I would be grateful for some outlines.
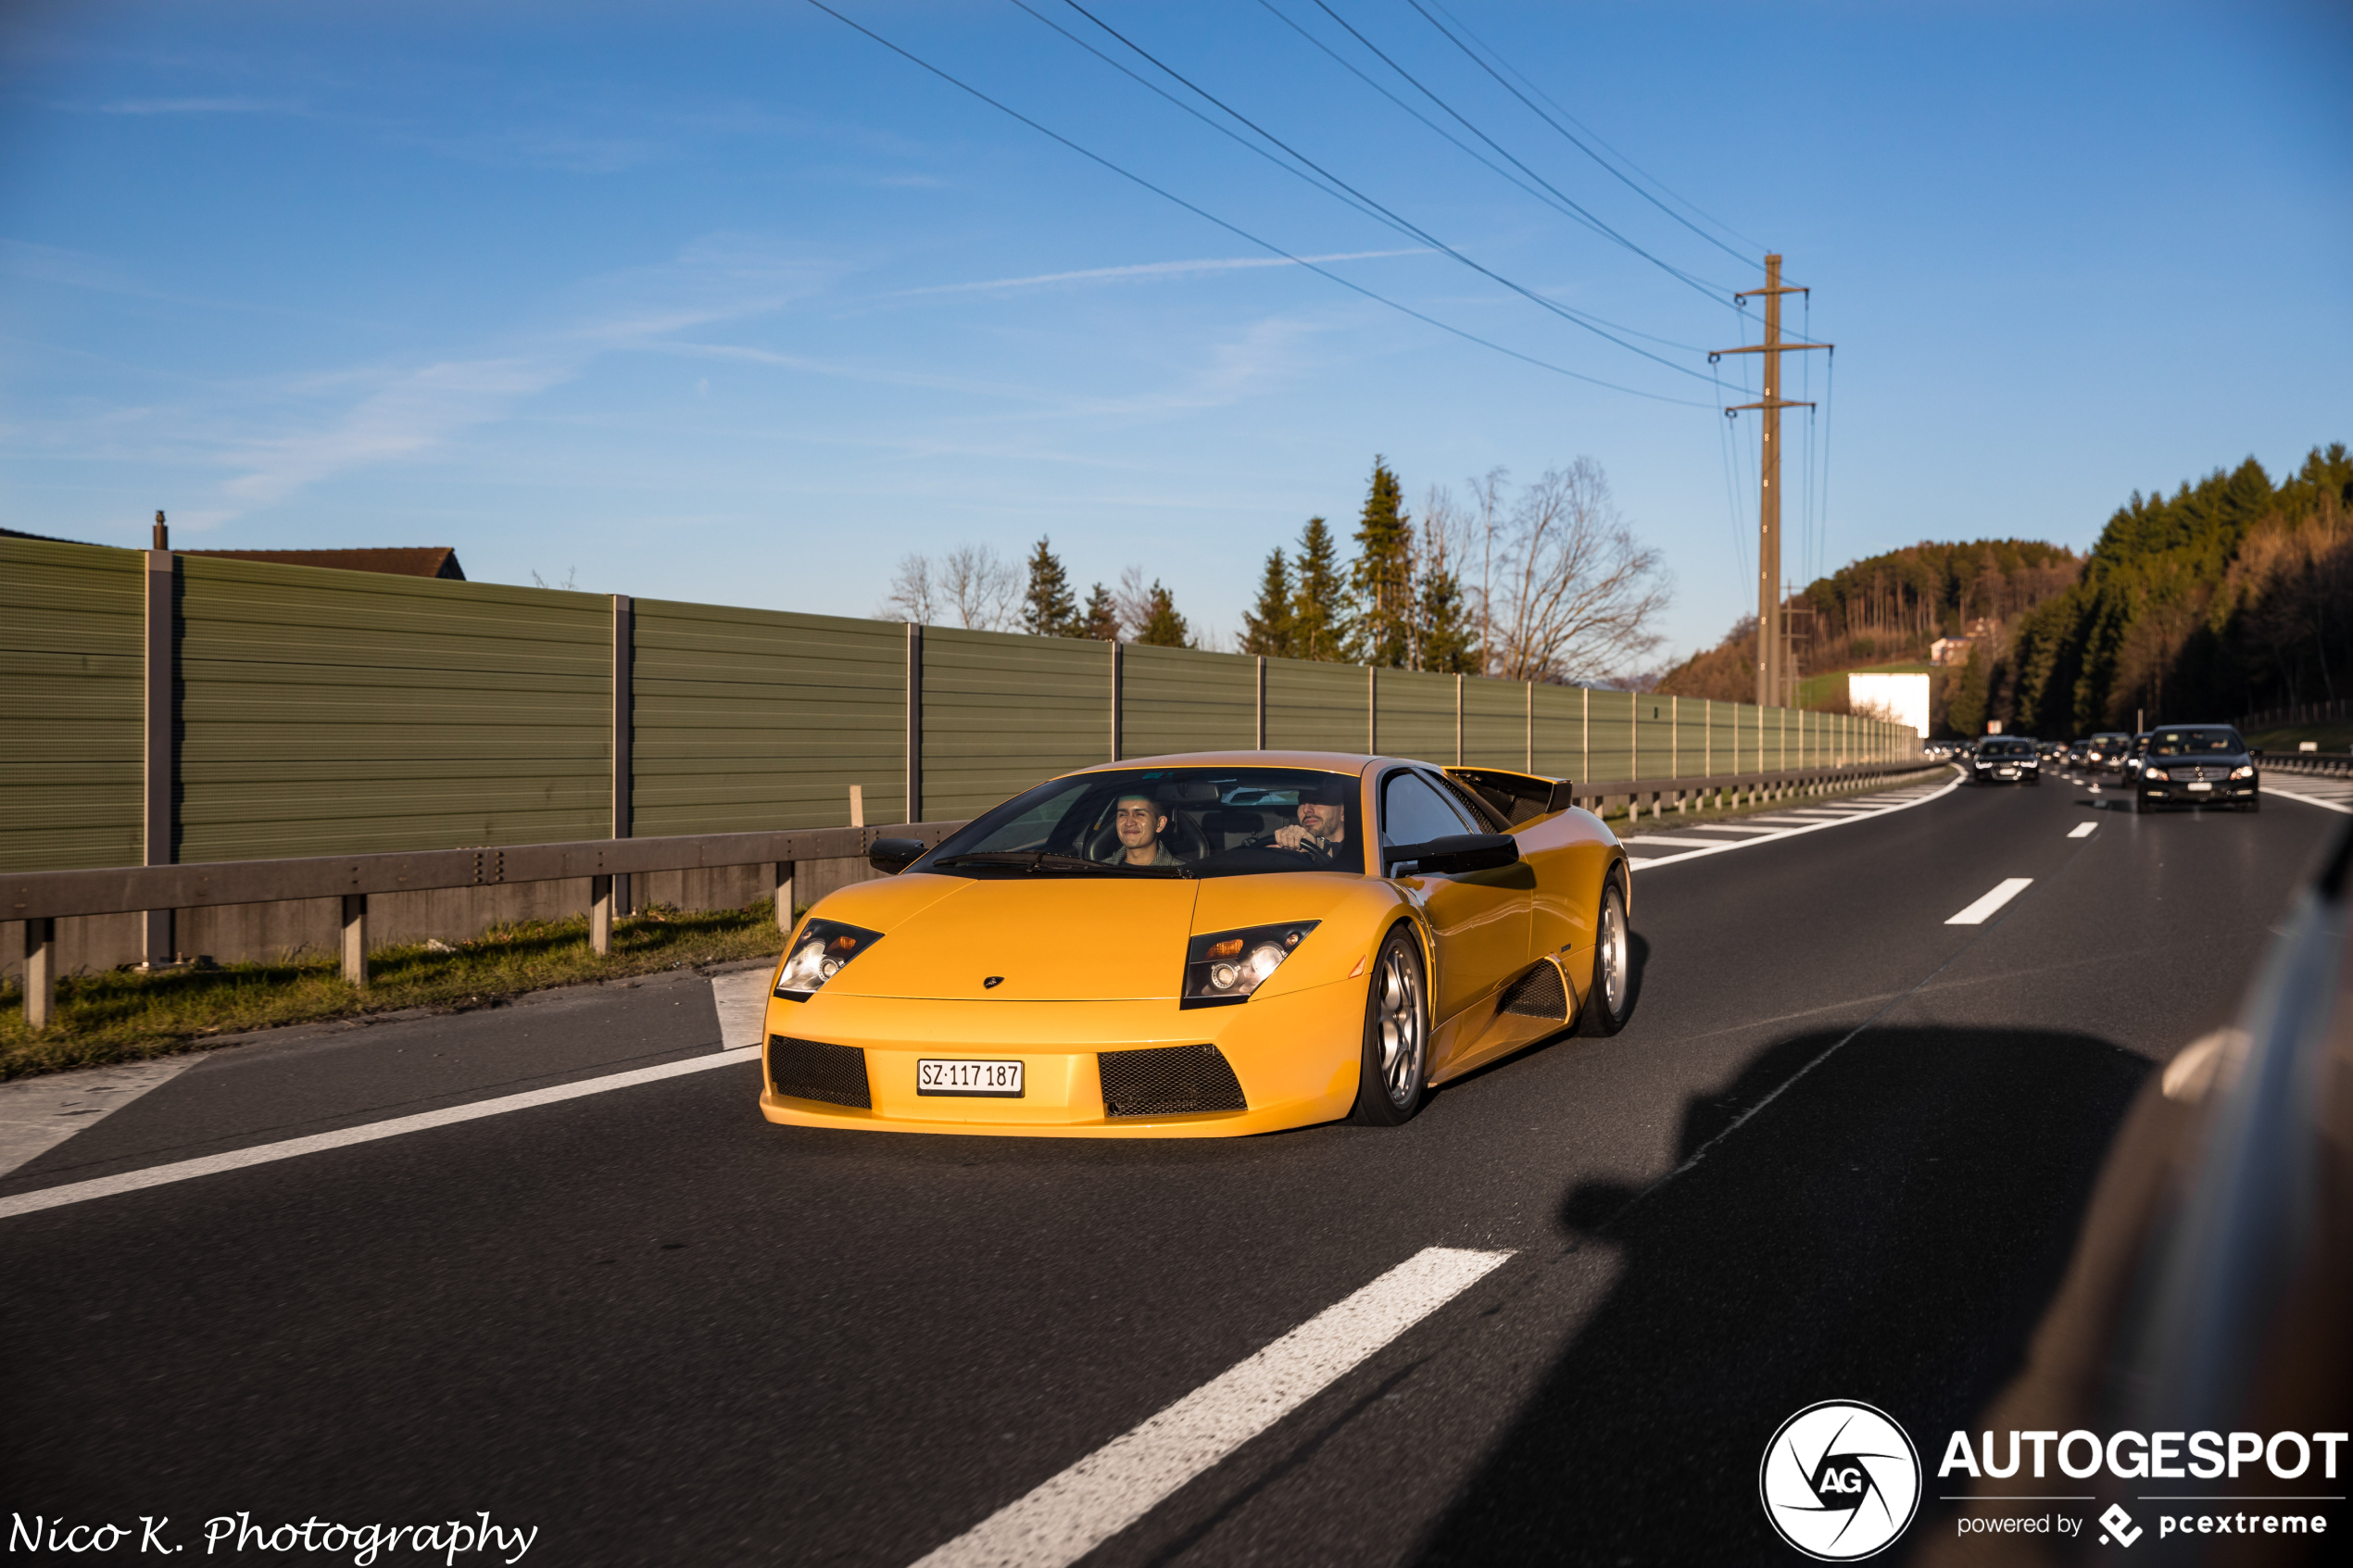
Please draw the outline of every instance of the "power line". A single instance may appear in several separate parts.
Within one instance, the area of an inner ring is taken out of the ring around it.
[[[1406,102],[1267,0],[1259,0],[1260,6],[1317,50],[1410,117],[1516,188],[1546,206],[1590,228],[1591,223],[1582,213],[1491,159]],[[1696,346],[1616,323],[1609,323],[1617,331],[1693,353],[1705,352]]]
[[[1209,117],[1159,85],[1033,8],[1026,0],[1009,0],[1025,13],[1209,128],[1277,168],[1396,232],[1453,255],[1450,249],[1416,225],[1389,211],[1301,157],[1277,139],[1261,131],[1260,134],[1307,166],[1302,168],[1279,157]],[[1547,304],[1546,307],[1588,329],[1607,328],[1611,332],[1646,338],[1695,353],[1705,352],[1692,345],[1663,338],[1573,308]],[[1181,82],[1185,80],[1156,60],[1151,62]],[[1149,60],[1152,57],[1123,37],[1122,42]],[[1218,101],[1186,82],[1187,86],[1214,104]],[[1252,123],[1227,108],[1227,113],[1246,125]],[[1660,360],[1674,368],[1669,361]],[[1456,260],[1465,259],[1455,254]]]
[[[1473,51],[1451,31],[1425,10],[1418,0],[1407,0],[1408,4],[1438,31],[1447,38],[1504,87],[1506,91],[1510,92],[1541,119],[1603,168],[1675,220],[1706,242],[1715,245],[1735,258],[1748,264],[1755,265],[1755,257],[1741,253],[1692,224],[1680,214],[1675,212],[1649,192],[1643,189],[1608,161],[1604,159],[1591,146],[1553,119],[1516,89],[1498,73],[1493,67]],[[1565,109],[1515,68],[1510,67],[1509,62],[1504,60],[1505,69],[1527,84],[1567,119],[1587,132],[1587,135],[1593,135],[1590,129],[1585,127]],[[1765,247],[1743,235],[1719,220],[1713,218],[1684,198],[1677,195],[1676,199],[1726,231],[1733,233],[1760,251]],[[1481,47],[1500,60],[1504,59],[1502,55],[1481,40],[1450,12],[1445,12],[1449,19],[1465,33],[1479,43]],[[1613,154],[1639,170],[1639,166],[1632,165],[1632,160],[1612,149]],[[1643,170],[1645,178],[1659,185],[1663,191],[1668,188]],[[1601,139],[1595,134],[1592,139],[1598,143]],[[1668,194],[1675,194],[1670,189]],[[1445,8],[1440,5],[1441,11]]]
[[[1552,301],[1465,255],[1432,233],[1398,214],[1306,156],[1182,74],[1089,11],[1076,0],[1063,0],[1066,5],[1160,70],[1316,173],[1388,215],[1403,231],[1440,250],[1459,262],[1543,308],[1630,352],[1694,380],[1703,379],[1696,370],[1622,340],[1584,313]]]
[[[1640,390],[1567,369],[1474,334],[1378,293],[1257,236],[1075,142],[936,66],[819,0],[807,0],[809,4],[923,69],[1102,168],[1284,260],[1302,268],[1363,296],[1457,337],[1529,364],[1581,382],[1652,400],[1684,407],[1709,407],[1693,401]]]
[[[1447,104],[1341,17],[1324,0],[1312,2],[1416,90],[1469,132],[1577,211],[1593,229],[1709,297],[1718,300],[1733,291],[1700,280],[1645,250],[1575,202]]]

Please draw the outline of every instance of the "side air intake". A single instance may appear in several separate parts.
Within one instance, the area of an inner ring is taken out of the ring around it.
[[[1506,987],[1498,1003],[1498,1012],[1561,1022],[1567,1020],[1567,997],[1561,972],[1550,960],[1540,961],[1531,971]]]

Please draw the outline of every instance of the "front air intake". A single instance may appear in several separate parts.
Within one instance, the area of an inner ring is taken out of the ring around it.
[[[1147,1117],[1247,1110],[1247,1102],[1233,1070],[1214,1045],[1204,1044],[1182,1047],[1101,1052],[1099,1059],[1105,1111],[1110,1118]]]
[[[873,1108],[862,1049],[771,1035],[768,1045],[768,1073],[777,1095],[861,1109]]]

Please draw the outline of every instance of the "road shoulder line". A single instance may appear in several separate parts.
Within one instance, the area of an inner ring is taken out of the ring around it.
[[[550,1104],[727,1066],[757,1062],[761,1047],[755,1045],[640,1069],[295,1139],[258,1146],[0,1198],[0,1220],[121,1194]]]

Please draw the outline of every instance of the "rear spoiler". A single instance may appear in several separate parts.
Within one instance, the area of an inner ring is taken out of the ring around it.
[[[1573,804],[1571,782],[1508,770],[1455,766],[1443,769],[1448,775],[1467,787],[1500,812],[1516,828],[1537,818],[1568,809]]]

